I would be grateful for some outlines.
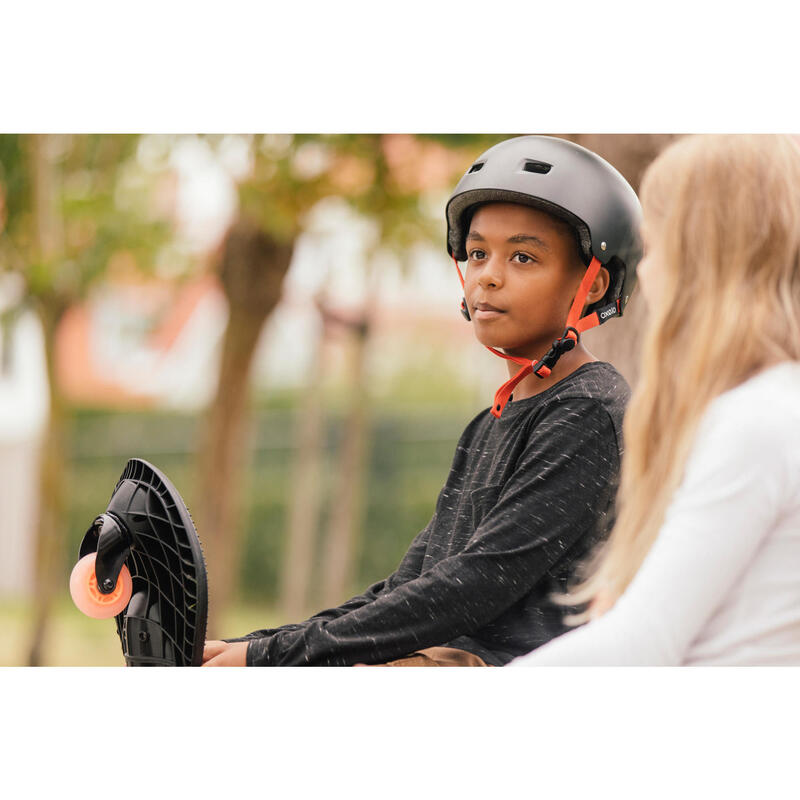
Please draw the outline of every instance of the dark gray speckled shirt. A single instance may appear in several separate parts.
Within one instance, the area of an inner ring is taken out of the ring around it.
[[[611,528],[622,448],[622,418],[630,391],[623,377],[607,362],[587,363],[542,393],[508,404],[499,420],[485,410],[471,421],[460,438],[445,486],[440,493],[432,520],[416,537],[394,573],[338,607],[325,610],[302,623],[257,631],[233,641],[249,640],[247,665],[350,665],[356,662],[381,663],[429,646],[442,645],[468,650],[492,665],[501,665],[564,632],[563,610],[548,599],[553,591],[564,588],[578,561]]]

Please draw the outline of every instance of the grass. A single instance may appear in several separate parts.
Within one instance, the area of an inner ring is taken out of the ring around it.
[[[44,651],[44,666],[125,666],[114,620],[94,620],[84,616],[68,601],[61,601],[54,607]],[[0,666],[24,666],[31,632],[32,612],[29,604],[18,600],[2,600],[0,604]],[[280,624],[274,609],[241,604],[224,616],[222,628],[226,635],[237,636],[259,628],[270,627]]]

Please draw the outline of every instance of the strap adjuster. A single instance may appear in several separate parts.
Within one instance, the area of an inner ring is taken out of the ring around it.
[[[553,342],[551,347],[543,358],[533,364],[533,373],[540,378],[544,378],[549,376],[561,356],[575,348],[580,338],[580,334],[576,328],[568,326],[561,337]]]

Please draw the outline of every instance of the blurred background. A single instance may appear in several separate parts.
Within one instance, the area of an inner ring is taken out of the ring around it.
[[[459,313],[460,285],[446,248],[445,203],[457,180],[483,150],[512,134],[4,135],[0,135],[0,665],[118,665],[124,663],[113,622],[86,619],[71,603],[67,582],[84,532],[105,506],[128,457],[146,458],[166,472],[190,506],[205,551],[210,583],[209,637],[230,637],[292,621],[342,601],[393,571],[411,540],[428,523],[460,433],[506,378],[505,364],[478,345]],[[672,135],[564,135],[606,157],[637,189],[643,171]],[[633,386],[643,307],[634,297],[624,318],[585,335],[594,355],[613,362]]]

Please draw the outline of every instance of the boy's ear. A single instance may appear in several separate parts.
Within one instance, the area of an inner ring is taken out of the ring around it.
[[[592,304],[602,299],[608,290],[610,283],[610,274],[607,268],[601,267],[593,282],[585,304],[587,306]]]

